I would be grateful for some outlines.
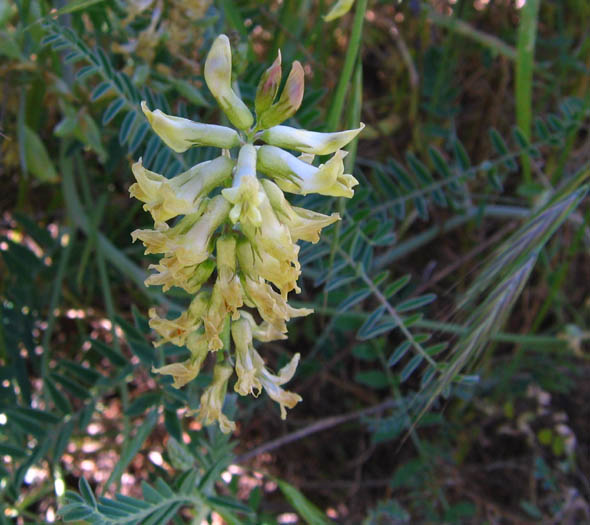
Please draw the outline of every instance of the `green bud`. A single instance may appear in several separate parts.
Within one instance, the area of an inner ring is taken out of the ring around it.
[[[277,57],[271,66],[265,71],[260,80],[257,89],[255,101],[255,108],[256,114],[260,116],[265,111],[272,105],[277,94],[282,76],[281,65],[281,54],[279,49]]]
[[[303,98],[304,90],[304,72],[300,62],[295,61],[292,66],[291,70],[280,98],[278,102],[274,104],[260,115],[260,122],[259,127],[263,129],[269,128],[277,125],[286,120],[296,113],[300,106]]]

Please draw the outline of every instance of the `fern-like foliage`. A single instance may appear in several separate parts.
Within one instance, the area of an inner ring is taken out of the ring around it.
[[[513,127],[511,140],[507,140],[494,128],[489,129],[489,138],[496,156],[473,165],[461,141],[456,137],[450,137],[445,153],[433,146],[428,146],[428,161],[422,161],[410,151],[406,155],[406,167],[394,159],[382,163],[360,158],[358,163],[372,168],[377,192],[374,199],[366,202],[372,216],[384,212],[393,219],[405,220],[408,210],[408,204],[412,204],[420,219],[429,220],[429,210],[433,205],[442,208],[464,209],[473,203],[467,182],[478,177],[486,177],[495,192],[503,192],[503,183],[507,175],[518,170],[520,160],[524,158],[534,161],[541,159],[543,148],[558,148],[563,145],[568,135],[581,126],[588,114],[582,99],[572,97],[563,101],[560,107],[560,114],[551,114],[535,119],[534,138],[530,142],[518,127]]]
[[[65,522],[84,520],[89,523],[105,525],[133,525],[137,524],[152,525],[167,523],[176,515],[182,506],[191,506],[199,516],[206,516],[212,511],[216,511],[230,523],[241,523],[235,512],[250,514],[252,509],[236,501],[215,495],[206,496],[202,489],[209,473],[200,479],[196,470],[187,470],[177,479],[172,487],[159,477],[153,485],[143,482],[142,487],[143,500],[119,494],[112,499],[104,497],[96,497],[85,478],[79,478],[79,494],[72,491],[66,492],[66,505],[60,508],[60,512]]]

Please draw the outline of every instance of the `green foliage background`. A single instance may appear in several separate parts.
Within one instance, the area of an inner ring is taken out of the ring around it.
[[[285,523],[292,511],[299,523],[509,523],[590,521],[590,414],[587,407],[588,231],[587,201],[590,40],[590,5],[584,0],[510,2],[357,0],[349,14],[329,23],[322,18],[332,4],[319,0],[181,2],[174,0],[152,2],[147,9],[117,0],[46,1],[0,0],[0,168],[4,191],[0,197],[0,523],[88,522],[119,523]],[[151,132],[138,103],[207,123],[223,120],[203,84],[201,65],[212,40],[221,32],[231,35],[241,96],[251,105],[259,76],[281,49],[284,65],[298,58],[306,68],[306,95],[291,124],[324,132],[368,124],[347,158],[347,167],[361,182],[352,201],[307,196],[293,202],[318,211],[338,210],[344,220],[327,230],[318,244],[301,246],[303,292],[292,304],[315,307],[316,315],[291,323],[288,342],[263,349],[280,365],[293,350],[302,352],[302,364],[292,388],[305,398],[284,424],[266,398],[230,400],[240,431],[231,438],[193,423],[185,408],[196,408],[207,373],[180,391],[149,370],[186,352],[175,347],[152,348],[145,313],[154,304],[177,312],[188,300],[184,293],[164,295],[142,285],[148,260],[130,240],[130,231],[149,222],[139,203],[129,200],[130,162],[142,156],[145,167],[170,177],[212,155],[205,148],[176,155]]]

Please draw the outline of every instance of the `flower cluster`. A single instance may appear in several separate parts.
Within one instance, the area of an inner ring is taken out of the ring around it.
[[[255,100],[256,124],[252,114],[233,88],[231,51],[228,38],[222,34],[215,41],[207,57],[204,69],[206,83],[219,105],[235,128],[200,123],[150,110],[144,102],[142,108],[152,128],[166,144],[176,152],[183,152],[194,146],[214,146],[223,150],[217,158],[197,165],[170,179],[146,169],[140,160],[131,167],[137,182],[130,187],[130,194],[141,201],[154,220],[155,230],[135,230],[131,236],[144,242],[147,253],[163,254],[146,281],[146,285],[161,285],[164,291],[175,285],[194,295],[188,309],[175,319],[161,318],[153,308],[150,312],[150,326],[160,337],[156,344],[170,343],[188,348],[191,354],[189,360],[152,369],[156,373],[172,375],[176,388],[184,386],[198,375],[209,352],[226,351],[215,360],[212,382],[202,395],[198,418],[206,424],[218,421],[223,432],[231,432],[236,426],[222,412],[223,401],[233,372],[238,376],[233,389],[241,395],[258,395],[263,390],[280,405],[282,417],[302,399],[281,387],[293,377],[299,358],[297,353],[277,374],[270,371],[254,345],[254,340],[264,342],[286,338],[287,323],[291,318],[309,315],[313,310],[292,308],[287,301],[289,291],[300,292],[297,283],[300,272],[298,240],[317,242],[322,228],[338,220],[338,214],[326,215],[290,205],[282,192],[352,197],[357,180],[344,172],[342,147],[355,138],[362,128],[334,133],[319,133],[291,128],[280,124],[298,110],[303,96],[304,75],[300,62],[294,62],[280,97],[275,101],[281,78],[281,54],[260,79]],[[311,163],[315,154],[333,156],[316,168]],[[224,341],[231,335],[234,349],[232,354]],[[299,151],[301,156],[295,156],[281,148]],[[230,152],[238,150],[236,159]]]

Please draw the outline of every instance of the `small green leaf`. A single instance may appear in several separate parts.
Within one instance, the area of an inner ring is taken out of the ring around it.
[[[171,464],[176,469],[183,471],[189,470],[194,468],[196,461],[196,459],[184,444],[178,441],[173,437],[169,437],[166,447]]]
[[[375,389],[380,389],[387,388],[389,385],[388,376],[381,370],[374,369],[376,370],[370,370],[359,372],[355,375],[355,381]]]
[[[389,367],[395,366],[405,355],[409,349],[411,345],[411,341],[403,341],[395,350],[389,359],[387,363]]]
[[[159,403],[163,394],[159,391],[152,391],[141,395],[134,400],[129,406],[126,411],[126,415],[130,417],[134,417],[143,414],[147,409],[159,404]]]
[[[108,82],[104,81],[97,85],[96,87],[92,92],[90,98],[91,101],[94,102],[96,101],[104,95],[111,89],[111,84]]]
[[[406,381],[419,366],[423,359],[422,355],[416,355],[406,364],[400,373],[400,378],[401,382]]]
[[[34,175],[38,179],[43,182],[55,182],[59,179],[57,172],[46,148],[38,134],[26,125],[24,125],[24,153],[26,161],[27,170]]]
[[[104,125],[108,124],[119,112],[125,104],[125,99],[117,99],[110,103],[110,104],[103,114],[102,123]]]
[[[437,298],[436,294],[426,294],[421,296],[405,300],[397,304],[395,308],[398,313],[404,312],[412,310],[421,308],[433,302]]]
[[[80,494],[86,503],[96,509],[97,503],[92,490],[87,480],[83,477],[80,477],[78,486]]]
[[[298,489],[284,481],[276,478],[275,480],[281,491],[288,501],[299,514],[304,521],[310,525],[327,525],[330,523],[325,514],[306,498]]]

